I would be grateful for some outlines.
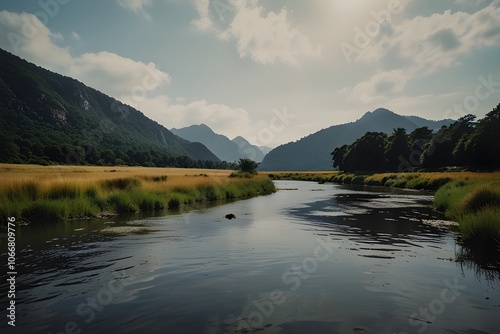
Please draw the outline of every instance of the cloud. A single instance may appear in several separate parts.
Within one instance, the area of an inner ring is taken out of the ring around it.
[[[152,0],[116,0],[117,3],[122,7],[137,14],[141,14],[144,18],[151,19],[150,15],[145,12],[145,8],[151,6],[152,2]]]
[[[498,1],[472,14],[464,12],[452,12],[448,10],[441,14],[436,14],[426,17],[419,16],[405,21],[395,28],[390,38],[375,38],[368,51],[359,58],[370,63],[376,63],[387,56],[387,50],[392,49],[397,45],[400,57],[411,60],[413,68],[410,72],[420,72],[424,74],[428,74],[444,68],[453,66],[459,63],[459,58],[467,54],[476,48],[500,45],[500,9]]]
[[[390,36],[380,34],[376,36],[359,57],[361,61],[378,66],[382,64],[391,64],[391,60],[397,59],[397,62],[392,61],[393,67],[376,73],[370,78],[352,87],[347,87],[338,92],[348,95],[349,100],[358,100],[365,103],[382,100],[401,92],[408,82],[413,79],[429,75],[438,71],[458,65],[462,57],[479,48],[500,45],[500,15],[499,0],[472,14],[461,12],[452,13],[449,9],[441,14],[436,14],[426,17],[419,16],[406,20],[396,27],[392,27]]]
[[[200,17],[190,22],[197,30],[215,32],[221,40],[235,40],[238,53],[241,58],[249,57],[254,61],[261,64],[285,63],[291,65],[299,65],[301,60],[321,57],[321,50],[319,46],[314,46],[308,37],[293,26],[289,18],[287,9],[283,8],[278,12],[268,11],[256,0],[232,0],[227,3],[219,1],[212,4],[207,0],[196,0],[195,5]],[[227,27],[219,27],[224,21],[228,21]],[[219,25],[215,24],[214,20],[219,20]]]
[[[181,127],[192,125],[194,121],[207,124],[218,132],[236,136],[241,130],[250,127],[249,115],[243,108],[232,108],[222,104],[216,104],[203,100],[182,104],[182,99],[173,104],[167,95],[162,93],[160,88],[171,81],[170,75],[160,69],[153,63],[146,63],[134,60],[106,51],[94,53],[86,53],[76,57],[71,56],[69,48],[60,47],[52,41],[60,34],[53,33],[33,15],[24,13],[20,14],[3,11],[0,14],[0,47],[48,69],[73,77],[144,112],[147,116],[169,127]],[[38,29],[28,36],[24,34],[27,30],[26,22]],[[9,40],[9,36],[18,36],[14,45]]]
[[[59,34],[51,32],[38,18],[31,14],[23,13],[13,13],[4,10],[0,12],[0,47],[11,52],[22,56],[33,62],[57,71],[61,71],[71,65],[72,59],[68,48],[64,48],[57,45],[54,42]]]
[[[142,94],[146,91],[153,91],[163,84],[169,83],[171,79],[168,74],[159,70],[153,62],[148,64],[120,56],[111,52],[88,53],[75,57],[70,54],[69,48],[61,47],[53,42],[60,39],[61,34],[51,32],[35,15],[23,13],[20,14],[2,11],[0,15],[0,41],[0,47],[9,51],[37,64],[57,72],[71,76],[116,98],[126,95]]]
[[[449,51],[455,49],[459,47],[461,43],[457,37],[454,31],[450,28],[446,28],[438,31],[431,36],[430,36],[429,40],[436,45],[441,47],[442,51]]]
[[[369,79],[360,83],[353,87],[346,87],[338,92],[342,94],[347,94],[348,99],[352,101],[358,101],[365,103],[375,102],[384,100],[385,96],[401,92],[405,86],[406,82],[406,73],[402,70],[394,70],[390,71],[386,71],[377,73]]]

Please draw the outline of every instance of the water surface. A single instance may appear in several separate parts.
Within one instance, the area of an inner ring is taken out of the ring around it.
[[[457,254],[456,235],[447,228],[436,226],[435,221],[444,218],[431,207],[432,196],[412,191],[393,191],[385,189],[352,188],[336,185],[278,180],[277,187],[284,189],[275,194],[181,214],[152,217],[119,217],[98,221],[76,221],[39,228],[35,226],[18,228],[18,253],[17,333],[78,333],[136,333],[140,332],[181,333],[497,333],[500,326],[500,282],[454,260]],[[228,212],[238,217],[232,220],[223,219]],[[122,230],[115,228],[124,226],[137,228]],[[2,334],[7,326],[5,321],[1,325]]]

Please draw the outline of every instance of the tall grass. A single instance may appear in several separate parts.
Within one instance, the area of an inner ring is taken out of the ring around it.
[[[435,195],[435,205],[438,210],[444,211],[448,218],[459,221],[459,227],[463,241],[468,245],[476,246],[480,245],[486,247],[490,245],[495,245],[500,246],[500,179],[488,181],[468,181],[458,180],[446,185],[438,190]]]
[[[38,166],[14,165],[0,165],[0,218],[4,224],[7,218],[12,216],[29,221],[51,221],[96,216],[106,213],[120,213],[180,208],[180,206],[197,202],[240,198],[272,193],[275,189],[272,181],[267,176],[255,176],[251,178],[228,178],[230,171],[183,169],[173,169],[130,167],[116,167],[111,170],[100,167]]]

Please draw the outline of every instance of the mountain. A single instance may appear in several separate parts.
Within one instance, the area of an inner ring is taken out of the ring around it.
[[[264,155],[260,149],[256,146],[252,145],[242,137],[237,137],[232,141],[227,137],[223,135],[215,133],[211,128],[204,124],[200,124],[178,129],[174,128],[170,130],[180,137],[193,142],[199,142],[205,145],[219,158],[224,161],[233,162],[238,160],[241,158],[249,158],[257,162],[262,161]]]
[[[451,124],[453,120],[433,121],[411,116],[409,117],[399,115],[386,109],[380,108],[372,112],[368,112],[355,122],[332,126],[305,137],[297,141],[288,143],[280,146],[276,148],[267,154],[259,167],[260,170],[270,170],[274,171],[285,170],[332,170],[332,164],[331,153],[334,148],[344,145],[352,143],[369,131],[392,133],[394,128],[403,127],[409,132],[422,126],[427,126],[431,129],[436,130],[442,126]]]
[[[271,147],[263,146],[259,146],[260,150],[264,153],[264,155],[268,154],[269,152],[273,150],[273,148]]]
[[[238,146],[238,150],[239,154],[245,157],[247,157],[251,159],[256,162],[260,163],[264,158],[265,154],[259,147],[254,145],[250,143],[244,138],[240,136],[236,136],[232,141],[233,142]]]
[[[116,100],[74,79],[51,72],[0,49],[0,162],[23,163],[41,163],[98,164],[117,164],[159,166],[205,167],[210,160],[210,166],[221,161],[202,144],[190,142],[175,135],[161,125],[148,118],[139,111]]]

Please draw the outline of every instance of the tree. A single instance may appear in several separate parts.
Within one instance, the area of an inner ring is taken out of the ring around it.
[[[378,132],[367,132],[364,136],[355,141],[351,146],[345,157],[345,171],[369,171],[376,172],[383,171],[386,165],[384,156],[387,137],[386,133]]]
[[[500,126],[500,103],[482,119],[478,123],[474,131],[465,145],[465,148],[468,153],[468,155],[472,157],[470,162],[472,166],[481,169],[496,170],[500,170],[500,136],[499,132]]]
[[[257,172],[256,170],[259,164],[252,160],[248,158],[245,158],[241,159],[240,157],[238,164],[238,169],[241,173],[242,172],[253,174],[256,174]]]
[[[385,153],[385,157],[387,162],[387,170],[392,171],[398,171],[398,168],[401,161],[400,157],[403,159],[409,159],[410,149],[408,143],[408,136],[404,128],[396,128],[393,133],[389,139],[389,144],[387,149]]]
[[[343,146],[335,148],[333,152],[331,153],[333,162],[333,167],[336,168],[338,167],[339,170],[344,170],[345,168],[345,161],[346,155],[349,149],[349,145],[343,145]]]

